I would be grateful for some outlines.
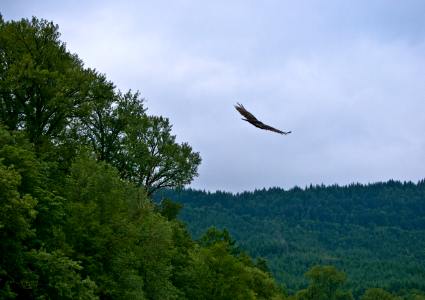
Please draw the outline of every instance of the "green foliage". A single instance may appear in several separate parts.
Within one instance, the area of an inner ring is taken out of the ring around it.
[[[247,252],[233,246],[235,241],[231,237],[225,227],[222,232],[212,227],[206,230],[205,235],[197,241],[202,247],[200,253],[206,265],[203,269],[202,274],[195,277],[195,281],[202,291],[202,295],[197,294],[197,299],[283,299],[284,295],[280,288],[269,274],[254,267],[254,262]],[[232,246],[228,246],[231,241]],[[203,280],[198,279],[203,277]],[[238,252],[237,258],[235,256]],[[234,253],[236,249],[237,253]]]
[[[74,131],[83,143],[91,145],[98,154],[99,160],[108,162],[118,169],[121,177],[145,188],[148,196],[152,198],[157,190],[165,187],[179,189],[190,183],[197,175],[197,169],[201,161],[199,153],[193,152],[191,147],[186,143],[178,144],[175,140],[175,136],[171,135],[172,126],[167,118],[146,115],[143,105],[144,99],[140,99],[137,91],[134,95],[130,91],[123,95],[119,93],[108,101],[97,104],[89,115],[74,122]]]
[[[201,246],[206,247],[208,248],[218,243],[224,242],[227,246],[227,251],[231,254],[235,256],[239,254],[240,252],[239,246],[234,246],[236,241],[232,239],[228,231],[224,227],[222,231],[218,230],[213,226],[206,230],[205,234],[195,241]]]
[[[181,220],[188,223],[188,229],[194,238],[200,238],[208,227],[225,228],[238,242],[238,246],[249,251],[251,256],[265,258],[272,274],[280,284],[286,286],[288,294],[294,294],[301,289],[306,289],[310,281],[302,276],[316,265],[332,265],[345,272],[347,278],[347,288],[352,290],[354,297],[359,298],[369,287],[378,287],[389,292],[398,291],[404,288],[425,290],[425,229],[422,225],[425,212],[425,180],[416,183],[391,181],[366,185],[354,184],[345,187],[333,186],[312,186],[305,189],[296,188],[286,191],[279,188],[273,188],[235,194],[217,191],[213,193],[188,189],[179,191],[164,191],[164,196],[185,206],[180,215]]]
[[[146,109],[143,107],[144,99],[139,97],[139,92],[132,94],[130,90],[126,95],[119,92],[113,97],[109,97],[102,102],[94,103],[93,109],[89,115],[73,120],[73,131],[76,136],[82,143],[90,145],[98,155],[100,161],[104,161],[113,165],[122,172],[127,164],[128,156],[132,154],[125,146],[125,142],[127,134],[133,127],[137,127],[143,125]]]
[[[198,276],[196,268],[200,266],[195,264],[194,249],[194,243],[186,229],[186,224],[179,222],[177,219],[173,218],[170,223],[172,230],[172,242],[175,248],[170,258],[170,262],[173,268],[170,279],[173,285],[177,288],[178,298],[181,299],[198,299],[193,294],[199,292],[199,286],[194,285],[194,278]]]
[[[257,268],[262,271],[266,273],[269,273],[270,269],[268,265],[266,260],[260,257],[257,258],[256,268]]]
[[[345,275],[343,271],[339,272],[335,267],[331,266],[316,266],[304,275],[307,278],[311,278],[312,282],[306,290],[302,290],[297,293],[296,296],[299,299],[353,299],[352,293],[344,293],[340,291],[341,287],[346,281]]]
[[[168,118],[146,115],[139,93],[115,93],[113,84],[95,70],[86,69],[76,54],[71,54],[59,38],[58,25],[39,19],[4,22],[0,16],[0,256],[0,298],[75,299],[164,299],[185,298],[185,294],[197,288],[185,279],[195,277],[194,243],[182,223],[176,218],[183,205],[166,200],[155,206],[148,198],[160,187],[182,188],[193,180],[201,160],[187,143],[176,144]]]
[[[156,214],[149,214],[144,218],[139,232],[138,239],[140,246],[140,253],[143,257],[141,269],[144,281],[144,290],[148,299],[171,299],[176,296],[177,290],[170,280],[172,273],[172,266],[170,260],[175,250],[172,241],[172,229],[169,223],[163,221],[163,218]]]
[[[204,299],[255,299],[253,291],[249,288],[253,285],[253,279],[244,265],[228,252],[228,245],[224,242],[219,242],[208,248],[201,248],[201,254],[206,263],[210,271],[206,285],[202,290],[207,291]]]
[[[95,294],[97,286],[90,278],[82,279],[79,272],[82,268],[78,263],[66,257],[59,250],[52,253],[48,253],[42,250],[38,251],[33,250],[28,253],[28,260],[32,270],[28,280],[21,282],[24,288],[30,291],[29,296],[34,299],[79,299],[90,300],[99,299]]]
[[[284,294],[281,289],[276,283],[272,276],[266,272],[264,272],[257,268],[246,268],[252,277],[253,281],[252,288],[257,299],[262,299],[266,300],[271,299],[285,299]]]
[[[32,222],[35,218],[37,212],[33,209],[36,205],[37,201],[28,194],[21,196],[18,190],[21,182],[21,177],[18,172],[14,170],[13,166],[6,168],[3,164],[1,159],[0,161],[0,228],[4,235],[15,236],[19,239],[24,238],[33,234],[33,232],[30,228]]]
[[[379,288],[371,288],[367,290],[366,290],[364,295],[359,298],[361,300],[393,300],[397,299],[396,295],[390,294],[390,293]]]
[[[31,151],[29,144],[24,139],[22,134],[10,134],[5,127],[0,126],[0,257],[2,258],[0,262],[0,289],[5,299],[12,297],[17,294],[11,290],[17,284],[21,289],[30,276],[31,272],[28,266],[27,257],[26,241],[35,236],[35,231],[32,226],[37,214],[36,206],[38,201],[34,197],[35,188],[30,185],[39,183],[40,167],[34,155]]]
[[[20,196],[18,189],[21,178],[19,174],[12,167],[6,168],[0,159],[0,257],[2,258],[0,262],[0,295],[5,299],[12,298],[15,294],[11,289],[10,284],[18,282],[20,278],[24,278],[26,270],[24,239],[35,234],[30,227],[35,217],[36,213],[34,209],[36,205],[36,200],[29,195]]]
[[[123,141],[127,155],[122,158],[124,160],[119,168],[125,178],[146,189],[148,196],[153,197],[153,195],[159,188],[171,188],[180,189],[191,182],[197,175],[197,168],[201,162],[200,153],[193,152],[192,147],[185,143],[179,144],[175,142],[175,136],[171,135],[171,126],[167,118],[152,116],[145,116],[137,126],[132,126],[127,133],[126,137]]]
[[[86,68],[77,55],[69,52],[61,40],[57,24],[37,19],[5,22],[0,16],[0,299],[180,299],[184,300],[213,299],[352,299],[352,294],[340,291],[345,284],[364,300],[370,299],[425,300],[424,204],[425,181],[415,184],[393,182],[365,186],[295,188],[287,192],[277,188],[234,195],[220,192],[214,194],[182,189],[196,177],[201,158],[187,143],[177,144],[169,119],[159,116],[148,116],[139,92],[122,94],[100,73]],[[317,262],[342,266],[349,276],[330,266],[314,266]],[[290,296],[275,282],[272,273],[289,287]],[[257,264],[241,246],[249,250],[257,260]],[[194,242],[187,228],[199,239]],[[158,190],[162,190],[162,201],[158,199]],[[179,222],[179,215],[189,223]],[[180,190],[178,194],[166,188]],[[239,240],[232,239],[230,232]]]
[[[176,219],[183,208],[184,206],[181,204],[176,202],[172,202],[171,200],[163,198],[159,204],[155,205],[154,210],[159,213],[170,221]]]
[[[113,95],[113,84],[106,81],[105,77],[92,70],[83,68],[83,62],[74,54],[68,52],[63,42],[59,40],[60,34],[56,25],[43,19],[39,20],[33,17],[31,21],[25,18],[17,22],[13,21],[0,23],[0,87],[0,122],[13,130],[25,130],[31,141],[39,145],[59,137],[73,117],[87,114],[91,107],[91,103]],[[41,155],[42,148],[37,149]]]
[[[253,260],[247,251],[241,250],[241,251],[238,256],[239,261],[240,261],[247,267],[254,268],[254,262]]]

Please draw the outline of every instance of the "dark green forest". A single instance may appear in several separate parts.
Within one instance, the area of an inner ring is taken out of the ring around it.
[[[289,191],[274,189],[234,195],[218,192],[213,194],[185,189],[197,175],[202,156],[186,143],[177,143],[169,118],[150,115],[139,92],[122,92],[99,71],[85,67],[78,55],[69,51],[61,40],[58,25],[35,17],[18,21],[4,21],[0,14],[0,299],[188,299],[377,299],[424,300],[423,203],[423,181],[418,184],[390,182],[380,185],[340,187],[311,187],[305,190],[295,188]]]
[[[361,296],[369,287],[378,287],[390,292],[408,288],[425,291],[425,180],[416,183],[391,181],[383,183],[363,184],[352,184],[348,186],[329,186],[319,185],[302,188],[296,187],[286,191],[279,188],[273,188],[235,194],[218,191],[214,193],[189,189],[176,192],[166,191],[167,197],[184,205],[180,219],[188,224],[189,231],[195,238],[199,236],[210,226],[227,229],[243,249],[247,249],[253,257],[259,256],[266,258],[272,273],[279,283],[286,285],[289,294],[308,287],[309,281],[302,275],[316,265],[332,265],[345,272],[347,278],[347,288],[351,289],[355,296]]]

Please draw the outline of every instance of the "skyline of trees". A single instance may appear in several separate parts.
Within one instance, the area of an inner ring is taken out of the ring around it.
[[[85,68],[82,60],[68,51],[60,38],[59,27],[52,22],[36,18],[5,22],[0,14],[0,299],[188,299],[350,299],[355,298],[372,299],[422,300],[424,296],[425,225],[424,180],[417,184],[390,182],[371,186],[327,187],[321,186],[285,191],[278,188],[235,195],[219,192],[212,194],[183,188],[195,178],[202,158],[186,143],[177,143],[168,117],[148,115],[139,92],[122,93],[102,74],[93,69]],[[389,273],[390,267],[398,274]]]

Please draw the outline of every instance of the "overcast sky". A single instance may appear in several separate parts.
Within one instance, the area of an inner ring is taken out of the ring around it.
[[[188,142],[202,157],[199,175],[190,186],[197,189],[220,190],[235,192],[277,186],[287,189],[297,186],[304,187],[309,184],[344,185],[354,182],[366,184],[390,179],[417,182],[425,177],[425,0],[393,1],[389,0],[373,1],[307,0],[295,1],[161,1],[93,1],[0,0],[0,10],[5,20],[18,20],[34,16],[52,21],[57,24],[68,49],[79,56],[87,67],[95,68],[116,84],[121,91],[138,90],[147,101],[148,114],[168,116],[179,142]],[[261,121],[283,131],[293,131],[285,136],[259,129],[243,121],[233,106],[238,101]]]

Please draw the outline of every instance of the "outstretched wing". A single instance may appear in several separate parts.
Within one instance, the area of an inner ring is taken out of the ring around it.
[[[284,132],[279,130],[267,125],[263,124],[262,128],[261,126],[262,129],[272,131],[277,133],[286,135],[290,133],[291,133],[291,131],[287,132]]]
[[[251,114],[251,113],[246,110],[242,104],[237,103],[238,105],[237,107],[235,104],[235,107],[239,113],[250,121],[255,121],[259,122],[255,117],[255,116]]]

